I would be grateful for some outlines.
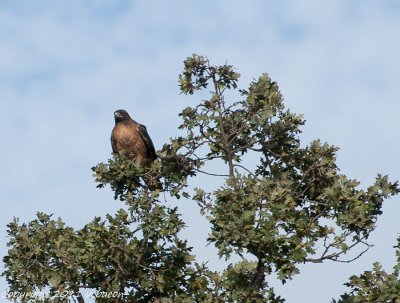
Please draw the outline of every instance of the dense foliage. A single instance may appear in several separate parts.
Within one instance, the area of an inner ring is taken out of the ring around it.
[[[96,218],[78,231],[69,227],[60,219],[54,220],[46,214],[38,213],[37,219],[23,225],[16,220],[8,225],[10,251],[4,259],[6,270],[3,274],[9,283],[10,291],[30,294],[44,289],[51,298],[40,297],[34,302],[65,302],[71,298],[84,303],[83,289],[118,294],[118,298],[95,297],[96,302],[235,302],[284,302],[267,283],[274,272],[283,283],[299,272],[298,265],[309,262],[318,263],[326,261],[350,262],[365,253],[371,245],[368,240],[382,211],[383,200],[400,192],[397,184],[389,181],[387,176],[378,175],[374,183],[365,189],[359,189],[359,181],[350,179],[340,173],[335,161],[338,148],[316,140],[304,146],[300,144],[299,136],[304,119],[284,108],[283,98],[276,83],[266,74],[252,81],[248,89],[237,89],[239,75],[231,65],[213,66],[205,57],[194,55],[184,60],[184,72],[178,77],[182,94],[193,94],[202,90],[209,92],[209,96],[195,105],[187,107],[181,112],[181,136],[171,139],[158,153],[158,158],[149,170],[137,166],[129,159],[115,157],[92,168],[99,187],[109,185],[115,193],[115,199],[124,202],[125,207],[113,216],[109,214],[106,219]],[[177,208],[167,207],[164,198],[191,199],[209,222],[211,229],[208,241],[216,246],[220,257],[228,259],[233,255],[239,256],[241,261],[231,264],[222,272],[211,271],[205,264],[197,263],[186,241],[181,239],[179,233],[185,227]],[[348,285],[354,290],[350,295],[344,295],[340,302],[394,302],[399,291],[398,266],[392,276],[385,273],[376,264],[374,271],[352,278]],[[363,290],[383,280],[388,282],[387,300],[363,300]],[[200,174],[207,174],[219,188],[214,190],[191,186],[190,181]],[[162,180],[162,188],[150,190],[142,178]],[[15,300],[24,302],[30,298],[20,296]],[[222,167],[222,172],[214,171],[215,167]],[[56,294],[67,293],[66,299]]]

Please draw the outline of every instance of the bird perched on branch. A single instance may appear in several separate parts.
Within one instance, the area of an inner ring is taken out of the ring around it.
[[[139,166],[146,167],[150,166],[153,161],[157,158],[154,146],[145,126],[137,122],[130,117],[127,111],[123,110],[118,110],[114,112],[115,122],[115,126],[112,131],[111,138],[112,149],[114,153],[120,156],[124,156],[129,158],[133,158]]]

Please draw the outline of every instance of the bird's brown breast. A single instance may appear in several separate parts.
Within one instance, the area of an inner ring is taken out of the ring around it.
[[[111,137],[113,152],[119,154],[117,155],[135,158],[136,162],[140,165],[147,164],[149,156],[148,149],[145,143],[141,137],[137,129],[138,124],[132,121],[117,123],[113,129]]]

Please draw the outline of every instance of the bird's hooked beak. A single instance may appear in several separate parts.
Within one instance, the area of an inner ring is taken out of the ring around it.
[[[126,121],[130,119],[130,117],[128,113],[124,110],[118,110],[114,112],[115,121],[118,122]]]
[[[121,118],[124,116],[120,113],[122,112],[116,111],[114,113],[115,118]]]

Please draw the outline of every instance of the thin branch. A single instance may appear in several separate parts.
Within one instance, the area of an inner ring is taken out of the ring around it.
[[[157,269],[145,266],[141,264],[139,264],[139,267],[141,267],[152,272],[154,271],[155,272],[164,272],[168,270],[169,269]]]
[[[355,257],[351,259],[347,260],[341,260],[337,259],[334,261],[341,263],[348,263],[353,262],[353,261],[358,259],[363,255],[372,247],[374,246],[372,245],[368,245],[366,249],[365,249]]]
[[[232,155],[232,151],[229,146],[227,135],[225,132],[224,125],[224,121],[222,113],[219,110],[218,114],[219,118],[219,124],[221,131],[223,146],[226,153],[228,165],[229,165],[229,177],[233,178],[234,176],[233,160]],[[212,78],[215,90],[215,94],[217,95],[218,104],[220,108],[221,109],[225,110],[224,105],[223,97],[217,83],[217,80],[215,76],[215,73],[212,73]]]
[[[197,171],[204,174],[212,176],[223,177],[229,177],[229,175],[223,174],[219,174],[206,172],[202,170],[198,169],[195,170]]]
[[[243,169],[248,172],[251,176],[255,177],[255,176],[250,170],[243,166],[238,164],[234,164],[234,167],[239,167]]]
[[[220,159],[223,158],[219,156],[205,157],[200,157],[197,155],[193,153],[193,155],[197,160],[201,161],[208,160]]]
[[[325,260],[329,260],[342,263],[349,263],[359,258],[369,250],[369,249],[374,246],[362,240],[366,238],[365,237],[361,238],[348,247],[349,248],[345,251],[343,250],[339,252],[334,253],[327,255],[328,251],[336,245],[342,243],[344,243],[346,238],[350,236],[351,232],[348,232],[344,234],[344,238],[340,241],[336,241],[327,245],[326,243],[327,237],[324,238],[324,245],[325,249],[320,258],[307,258],[303,261],[307,262],[316,263],[321,263]],[[360,243],[365,245],[366,247],[364,250],[353,258],[346,260],[340,260],[339,257],[349,251],[353,248]]]

